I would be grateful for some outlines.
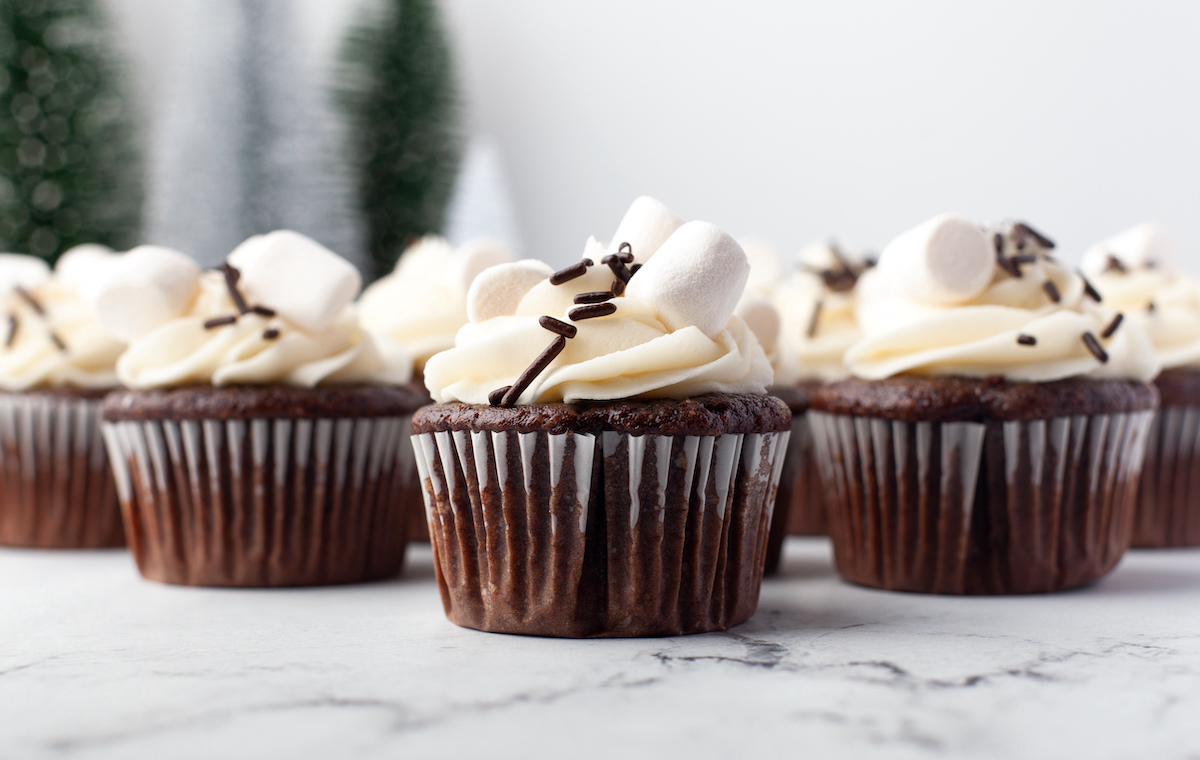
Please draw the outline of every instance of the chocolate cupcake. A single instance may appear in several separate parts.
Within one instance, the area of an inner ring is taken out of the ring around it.
[[[633,204],[608,250],[591,239],[580,262],[557,272],[538,262],[518,262],[488,269],[471,286],[470,322],[458,335],[455,347],[428,360],[424,380],[438,404],[420,410],[414,421],[414,446],[425,494],[437,576],[447,616],[457,624],[489,631],[567,637],[675,635],[728,628],[750,618],[756,607],[774,495],[791,420],[784,404],[764,394],[772,370],[746,323],[732,314],[747,277],[746,257],[734,241],[712,225],[697,221],[684,225],[658,202],[644,197]]]
[[[365,329],[403,346],[414,358],[414,378],[405,388],[425,396],[425,403],[432,403],[421,379],[425,362],[434,354],[453,347],[455,334],[467,321],[467,293],[475,277],[489,267],[513,261],[515,257],[501,244],[486,240],[472,240],[455,249],[442,236],[425,236],[405,250],[393,272],[369,286],[359,300],[360,319]],[[418,490],[414,489],[412,503],[406,507],[409,516],[411,540],[429,541],[424,509]]]
[[[1146,548],[1200,546],[1200,283],[1182,270],[1180,253],[1171,239],[1154,224],[1142,224],[1095,245],[1083,257],[1083,269],[1105,301],[1148,334],[1164,370],[1155,381],[1161,396],[1161,407],[1154,420],[1148,440],[1133,530],[1133,546]]]
[[[119,378],[128,390],[110,395],[104,405],[104,434],[113,464],[130,547],[144,577],[169,583],[214,586],[292,586],[358,582],[390,577],[401,569],[408,534],[402,505],[415,484],[415,468],[407,442],[411,414],[420,403],[420,395],[401,389],[411,376],[411,360],[404,350],[362,330],[352,303],[361,282],[355,268],[315,242],[295,233],[282,231],[252,238],[234,251],[220,269],[203,272],[166,258],[150,260],[141,272],[105,282],[100,320],[127,333],[131,343],[116,364]],[[138,300],[117,298],[125,289],[144,295]]]
[[[897,238],[883,251],[878,268],[861,278],[856,312],[865,337],[846,353],[846,364],[856,377],[817,389],[810,414],[822,478],[832,499],[830,526],[837,570],[851,582],[885,589],[954,594],[1005,594],[1055,591],[1091,583],[1113,567],[1128,547],[1142,458],[1158,394],[1147,382],[1157,374],[1159,364],[1146,334],[1104,304],[1084,279],[1059,265],[1051,256],[1052,242],[1020,222],[985,232],[963,218],[941,216]]]
[[[82,246],[63,254],[53,275],[45,263],[31,256],[0,254],[0,293],[6,318],[5,337],[0,350],[0,545],[47,548],[94,548],[123,546],[124,540],[115,487],[100,432],[99,407],[103,394],[117,385],[115,364],[123,345],[98,327],[80,289],[113,259],[111,252],[100,246]]]

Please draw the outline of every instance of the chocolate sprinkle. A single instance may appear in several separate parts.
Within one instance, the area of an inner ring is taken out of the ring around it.
[[[227,262],[222,265],[222,269],[230,296],[238,310],[239,314],[247,314],[250,310],[244,298],[238,289],[237,284],[240,279],[240,271]]]
[[[576,307],[568,312],[568,316],[570,320],[575,321],[606,316],[614,313],[617,309],[616,305],[610,302],[589,305]]]
[[[250,311],[254,313],[268,318],[276,316],[275,310],[260,305],[256,305]]]
[[[619,256],[624,263],[633,263],[634,257],[631,244],[627,242],[624,242],[619,246],[617,255]]]
[[[1033,346],[1037,344],[1037,340],[1035,336],[1024,334],[1019,334],[1016,339],[1016,342],[1021,345],[1028,346]]]
[[[1156,305],[1154,301],[1150,301],[1147,307],[1147,313],[1154,313],[1156,310]]]
[[[1022,265],[1035,263],[1038,258],[1036,254],[1018,254],[1010,258],[1011,262],[1016,265]]]
[[[1101,333],[1101,338],[1108,339],[1114,334],[1121,324],[1123,320],[1123,314],[1118,312],[1113,319]]]
[[[266,330],[262,334],[262,338],[266,340],[273,340],[278,338],[280,334],[279,330],[275,328],[271,328]]]
[[[510,407],[514,404],[521,394],[532,382],[562,351],[566,344],[566,338],[560,335],[555,338],[551,343],[519,377],[515,383],[504,393],[499,406]]]
[[[818,299],[814,304],[807,328],[807,336],[811,338],[816,336],[819,318],[823,305],[823,301]]]
[[[620,296],[624,293],[626,285],[625,281],[617,278],[612,282],[611,291],[613,296]]]
[[[997,232],[993,236],[993,242],[996,255],[998,259],[1004,258],[1004,239],[1001,233]]]
[[[1018,223],[1013,226],[1013,234],[1015,245],[1018,251],[1024,250],[1027,242],[1027,235],[1024,226]]]
[[[1048,249],[1054,249],[1056,246],[1054,242],[1036,229],[1023,222],[1017,222],[1014,226],[1014,230],[1023,236],[1027,235],[1032,238],[1041,246]]]
[[[224,316],[214,317],[204,322],[203,326],[206,330],[233,324],[237,322],[237,317],[233,315],[226,315]]]
[[[592,304],[604,302],[610,300],[614,297],[614,293],[609,291],[595,291],[582,293],[575,295],[573,300],[575,304]]]
[[[8,318],[8,331],[6,341],[5,343],[6,347],[11,347],[15,340],[19,326],[19,321],[15,313],[11,313]]]
[[[1057,288],[1053,282],[1047,279],[1043,284],[1042,287],[1046,294],[1053,302],[1058,303],[1061,301],[1061,296]]]
[[[1102,363],[1107,363],[1109,359],[1107,352],[1102,347],[1094,334],[1090,332],[1085,332],[1082,336],[1082,341],[1095,358]]]
[[[35,313],[41,316],[45,316],[45,310],[39,301],[23,286],[18,285],[14,287],[15,292],[33,309]]]
[[[65,352],[67,351],[67,347],[59,335],[52,330],[50,330],[47,335],[51,341],[60,351]]]
[[[560,335],[566,338],[575,338],[578,329],[576,326],[547,315],[539,317],[539,324],[544,328]]]
[[[1106,258],[1106,271],[1116,271],[1122,274],[1127,273],[1128,270],[1118,257],[1112,254],[1108,254]]]
[[[1081,272],[1078,272],[1084,286],[1084,294],[1098,303],[1102,301],[1101,295]]]
[[[496,389],[489,393],[488,399],[490,404],[493,406],[500,406],[503,397],[512,386],[505,386],[500,388]]]
[[[550,279],[551,285],[559,285],[581,276],[586,273],[588,267],[592,265],[591,259],[584,259],[575,264],[560,270],[551,275]]]
[[[606,255],[602,260],[602,264],[608,265],[616,277],[627,283],[632,276],[632,273],[626,265],[624,261],[616,255]]]
[[[643,264],[641,263],[633,263],[630,268],[631,275],[635,274],[642,268]]]

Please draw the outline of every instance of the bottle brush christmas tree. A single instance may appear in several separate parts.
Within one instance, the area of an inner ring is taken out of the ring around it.
[[[342,45],[339,99],[349,116],[352,159],[356,170],[360,206],[367,226],[367,245],[374,278],[390,271],[406,243],[414,237],[441,231],[456,175],[461,149],[457,128],[458,106],[453,61],[435,0],[385,0],[385,6],[351,29]]]
[[[0,0],[0,250],[33,254],[53,262],[62,251],[81,243],[99,243],[122,249],[135,243],[139,230],[142,201],[141,173],[134,145],[132,121],[106,34],[107,28],[94,0]]]

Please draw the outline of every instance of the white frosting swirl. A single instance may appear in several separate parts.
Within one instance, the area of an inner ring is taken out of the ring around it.
[[[100,389],[118,386],[115,365],[124,345],[100,328],[78,290],[56,273],[51,276],[39,259],[23,256],[5,256],[0,268],[16,268],[11,277],[0,272],[0,280],[6,284],[0,297],[0,377],[0,387],[7,391],[23,391],[40,387],[68,387]],[[21,287],[33,300],[18,294],[16,286]],[[42,276],[29,277],[40,267]]]
[[[865,274],[858,283],[857,319],[865,337],[849,349],[844,359],[853,375],[869,379],[880,379],[900,374],[986,376],[1001,375],[1012,381],[1049,381],[1078,376],[1118,378],[1149,381],[1159,373],[1160,365],[1147,335],[1128,319],[1107,338],[1102,335],[1118,312],[1085,296],[1082,277],[1047,258],[1044,251],[1031,241],[1022,244],[1021,255],[1033,254],[1036,260],[1020,265],[1022,276],[1017,278],[1000,266],[994,266],[991,281],[980,294],[952,303],[934,303],[914,299],[907,294],[885,264],[891,246],[882,253],[880,267]],[[1089,350],[1083,339],[1085,332],[1094,335],[1108,356],[1103,362]],[[1006,256],[1018,254],[1011,227],[1004,234]],[[1051,282],[1061,298],[1055,303],[1045,288],[1045,282]],[[1018,336],[1031,336],[1037,343],[1029,346],[1018,342]]]
[[[571,322],[569,316],[576,294],[610,290],[615,275],[600,261],[606,251],[593,239],[583,254],[595,262],[583,275],[557,286],[545,279],[530,288],[511,313],[464,325],[456,337],[455,347],[431,358],[425,366],[425,382],[435,400],[488,404],[490,392],[513,383],[557,336],[538,323],[543,314],[574,324],[578,334],[566,341],[565,349],[521,394],[517,403],[619,399],[641,397],[683,398],[711,392],[764,393],[773,376],[770,365],[754,335],[740,318],[730,315],[746,277],[726,277],[724,283],[701,277],[695,281],[697,304],[729,303],[721,328],[711,337],[695,324],[680,325],[685,298],[667,283],[649,278],[650,291],[673,301],[669,304],[627,296],[609,300],[617,309],[611,315]],[[645,252],[658,271],[667,272],[678,251],[666,252],[674,243],[695,237],[697,222],[682,226],[659,250]],[[735,297],[723,299],[699,288],[732,289]],[[703,269],[711,250],[695,251],[698,271]],[[701,321],[714,317],[710,309],[696,309]],[[733,244],[742,267],[747,269],[742,252]]]
[[[359,299],[362,324],[373,333],[384,335],[403,346],[413,355],[419,368],[434,354],[452,347],[456,333],[467,321],[467,293],[474,278],[485,268],[514,260],[512,254],[498,244],[482,240],[469,242],[456,249],[441,237],[427,236],[404,252],[393,272],[370,285]]]

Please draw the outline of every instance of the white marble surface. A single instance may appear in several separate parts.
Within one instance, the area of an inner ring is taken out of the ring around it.
[[[876,592],[845,585],[832,572],[824,541],[792,539],[781,578],[767,581],[757,616],[728,633],[659,640],[562,641],[486,634],[454,627],[442,615],[428,548],[412,552],[401,580],[368,586],[264,592],[178,588],[142,581],[123,552],[67,553],[0,550],[0,758],[152,758],[533,757],[746,757],[756,750],[768,757],[957,758],[1200,758],[1200,551],[1133,552],[1111,577],[1086,590],[1051,596],[1016,598],[948,598]]]

